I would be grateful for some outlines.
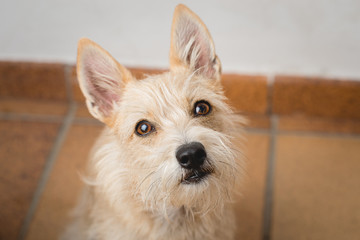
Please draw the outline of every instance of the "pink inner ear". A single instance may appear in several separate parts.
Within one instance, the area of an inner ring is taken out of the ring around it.
[[[187,50],[186,55],[186,59],[187,64],[191,65],[192,64],[195,70],[202,68],[202,71],[208,74],[213,74],[215,70],[212,67],[212,62],[211,55],[212,53],[210,43],[211,40],[207,38],[206,34],[202,30],[199,25],[195,23],[191,20],[185,17],[179,21],[179,25],[177,28],[177,39],[179,42],[179,48],[180,52]],[[193,58],[193,54],[197,54],[196,49],[198,49],[198,55],[194,63],[191,63],[191,59],[195,59]],[[190,48],[186,49],[186,47],[191,40],[194,39],[194,41],[190,47]]]
[[[111,112],[113,107],[113,103],[119,101],[120,98],[119,93],[119,76],[120,76],[116,65],[104,58],[98,54],[91,54],[84,58],[84,71],[87,90],[92,99],[92,105],[97,106],[104,116],[109,116]]]

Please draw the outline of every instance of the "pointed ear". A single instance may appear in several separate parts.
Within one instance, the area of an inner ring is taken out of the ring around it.
[[[80,39],[78,46],[77,67],[77,74],[80,87],[86,99],[86,103],[90,113],[96,118],[110,126],[112,122],[113,109],[115,105],[119,103],[123,89],[126,83],[132,79],[131,73],[117,62],[110,54],[95,43],[88,39]]]
[[[214,44],[210,34],[206,26],[197,15],[184,5],[180,4],[176,8],[174,13],[171,34],[170,59],[170,68],[173,70],[179,67],[186,67],[191,71],[195,71],[196,73],[204,75],[205,77],[219,79],[221,72],[221,64],[217,56],[216,56]]]

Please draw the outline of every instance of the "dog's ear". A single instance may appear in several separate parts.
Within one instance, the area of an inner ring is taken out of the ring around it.
[[[181,4],[176,7],[173,18],[171,34],[170,59],[170,67],[172,71],[180,67],[185,67],[197,73],[206,76],[204,77],[219,79],[221,72],[221,64],[217,56],[216,56],[214,44],[208,29],[198,16],[185,6]]]
[[[77,67],[77,74],[80,87],[86,99],[86,103],[90,113],[96,118],[108,125],[111,125],[113,110],[114,106],[119,103],[122,91],[126,83],[132,79],[132,76],[130,72],[116,61],[110,54],[95,43],[88,39],[80,39],[78,46]]]

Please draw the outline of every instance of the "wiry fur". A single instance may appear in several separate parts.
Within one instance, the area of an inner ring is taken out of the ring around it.
[[[242,119],[233,112],[226,102],[220,82],[220,66],[204,66],[204,63],[219,64],[219,62],[207,59],[198,49],[202,47],[193,47],[192,51],[196,56],[185,57],[178,54],[185,61],[191,59],[187,66],[172,64],[171,71],[160,75],[150,76],[140,81],[130,78],[118,85],[121,90],[117,96],[112,98],[113,76],[106,76],[106,72],[101,72],[101,78],[106,80],[107,84],[99,85],[108,89],[98,91],[95,95],[107,90],[107,101],[111,101],[111,112],[99,110],[96,116],[108,125],[94,147],[85,178],[86,186],[81,199],[74,214],[75,220],[69,227],[64,237],[68,239],[143,239],[151,240],[172,239],[176,240],[203,239],[234,239],[235,222],[231,206],[231,202],[242,174],[242,157],[234,140],[238,135]],[[201,142],[206,149],[207,157],[203,167],[213,172],[197,184],[185,184],[181,182],[187,170],[181,167],[174,156],[180,145],[190,142]],[[209,115],[202,117],[194,117],[193,110],[194,104],[202,99],[211,103],[212,109]],[[145,119],[154,125],[155,131],[145,137],[139,136],[133,131],[138,122]],[[93,90],[85,87],[83,91],[90,97],[88,107],[102,107],[95,102]],[[189,37],[190,42],[184,45],[185,52],[189,53],[189,45],[196,44],[194,37]],[[211,71],[202,72],[202,68],[215,69]],[[206,60],[199,63],[200,57]],[[217,58],[214,53],[210,58]]]

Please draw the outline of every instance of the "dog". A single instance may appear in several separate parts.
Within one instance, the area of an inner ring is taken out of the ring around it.
[[[171,32],[170,61],[170,71],[161,74],[148,76],[144,79],[138,80],[106,51],[89,39],[81,39],[78,46],[77,71],[80,87],[86,99],[86,103],[90,113],[106,125],[94,147],[86,170],[85,187],[79,202],[73,214],[74,219],[67,229],[62,239],[151,240],[234,239],[236,225],[232,202],[237,191],[243,175],[244,162],[237,139],[244,124],[243,118],[233,112],[227,101],[221,83],[221,63],[215,52],[214,43],[207,28],[197,15],[184,5],[178,5],[174,13]]]

